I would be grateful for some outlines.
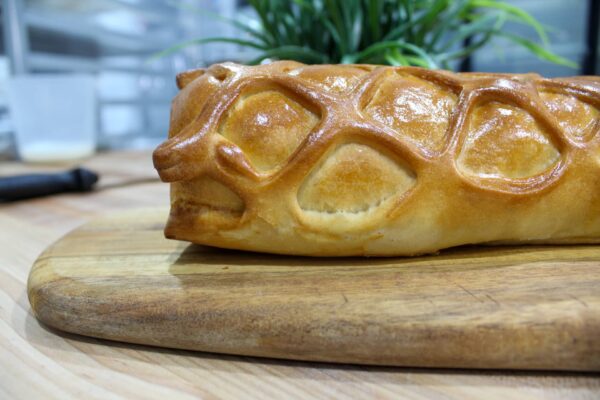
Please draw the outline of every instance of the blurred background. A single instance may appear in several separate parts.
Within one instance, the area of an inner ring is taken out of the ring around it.
[[[53,132],[53,125],[67,118],[74,124],[70,130],[81,132],[81,147],[73,146],[71,156],[83,155],[92,150],[152,148],[165,138],[168,128],[170,102],[176,91],[174,77],[177,72],[226,60],[248,60],[250,50],[229,44],[214,44],[187,47],[181,52],[150,60],[154,54],[184,40],[212,36],[241,37],[231,25],[221,22],[213,13],[228,17],[253,19],[252,10],[244,0],[3,0],[1,5],[0,106],[0,159],[19,158],[16,148],[15,125],[30,131],[30,141],[41,140],[40,147],[47,150],[48,142],[42,140]],[[547,27],[552,49],[556,54],[578,63],[580,70],[541,61],[520,47],[508,45],[504,42],[489,45],[454,67],[459,71],[536,72],[550,77],[581,74],[597,74],[599,70],[598,38],[599,2],[594,0],[513,0],[506,2],[522,7]],[[71,115],[63,115],[44,105],[69,97]],[[34,145],[28,155],[20,151],[20,156],[28,161],[37,161]],[[534,36],[534,32],[515,25],[514,32],[524,36]],[[23,105],[28,112],[19,112],[14,105]],[[58,148],[68,153],[68,149],[58,140]]]

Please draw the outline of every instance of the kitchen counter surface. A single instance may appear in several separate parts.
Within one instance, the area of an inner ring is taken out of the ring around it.
[[[72,229],[100,214],[134,208],[168,205],[168,185],[159,182],[152,167],[149,152],[122,152],[100,154],[82,163],[103,175],[96,192],[85,194],[68,194],[8,204],[0,204],[0,398],[15,399],[52,398],[79,398],[94,399],[123,398],[163,399],[170,398],[285,398],[476,399],[600,399],[600,375],[550,372],[497,371],[482,371],[373,367],[270,360],[155,348],[107,341],[62,333],[41,325],[32,315],[26,293],[27,276],[34,260],[50,244]],[[52,169],[66,169],[69,165],[45,166],[0,162],[0,176]]]

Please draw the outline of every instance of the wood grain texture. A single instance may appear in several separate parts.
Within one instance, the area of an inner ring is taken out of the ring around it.
[[[375,259],[355,258],[327,259],[277,256],[222,250],[165,239],[162,232],[168,212],[161,209],[123,213],[98,219],[65,236],[40,256],[31,271],[28,288],[32,308],[39,319],[55,328],[78,334],[135,343],[231,354],[319,361],[425,367],[541,369],[600,371],[600,246],[463,248],[428,257]]]
[[[597,399],[600,395],[600,379],[599,375],[563,372],[453,370],[380,367],[301,362],[220,355],[126,344],[62,333],[39,323],[32,315],[26,293],[26,280],[32,264],[42,251],[70,230],[99,214],[145,206],[168,206],[168,187],[159,183],[111,188],[85,195],[70,194],[9,204],[0,205],[0,399],[78,399],[83,397],[90,399],[245,398],[377,399],[583,399]],[[96,156],[84,163],[103,174],[102,182],[119,183],[151,177],[152,172],[149,153],[111,153]],[[35,171],[43,167],[0,163],[0,175]]]

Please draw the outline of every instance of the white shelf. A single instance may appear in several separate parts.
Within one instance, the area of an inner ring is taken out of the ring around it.
[[[72,71],[87,72],[92,73],[102,71],[111,71],[141,74],[172,77],[172,69],[155,69],[145,66],[130,66],[111,63],[100,60],[82,57],[52,53],[45,53],[37,52],[29,54],[28,62],[32,69],[45,70]]]
[[[131,53],[148,54],[170,46],[178,40],[174,32],[167,29],[154,33],[143,32],[136,34],[121,33],[104,28],[90,18],[84,15],[68,14],[55,11],[31,7],[25,13],[25,22],[28,26],[57,32],[81,38],[93,40],[102,47],[111,50],[131,54]]]

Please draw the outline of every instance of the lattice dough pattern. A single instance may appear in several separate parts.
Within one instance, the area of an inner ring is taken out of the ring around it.
[[[268,246],[238,244],[266,228],[274,235],[307,243],[359,240],[361,250],[340,251],[345,254],[365,254],[366,243],[386,236],[385,226],[404,226],[421,195],[430,203],[435,190],[440,202],[456,190],[481,197],[472,201],[518,202],[522,199],[541,198],[568,173],[571,164],[592,163],[599,175],[600,79],[596,77],[545,79],[537,75],[458,74],[442,71],[362,65],[334,66],[308,66],[294,62],[280,62],[251,68],[229,63],[179,74],[178,83],[181,90],[173,103],[169,139],[154,152],[154,161],[162,179],[172,183],[172,210],[167,235],[206,244],[270,251]],[[494,240],[520,240],[504,234],[482,238]],[[424,252],[445,246],[427,245]],[[320,243],[311,254],[321,254]],[[296,253],[286,249],[274,252]]]

